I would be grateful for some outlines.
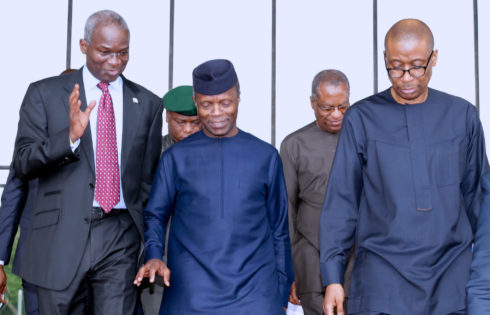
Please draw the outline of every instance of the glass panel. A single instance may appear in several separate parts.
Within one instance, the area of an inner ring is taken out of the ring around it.
[[[68,8],[66,0],[57,0],[47,3],[43,1],[33,1],[19,0],[17,1],[4,1],[0,6],[0,26],[2,42],[2,49],[0,49],[0,71],[1,75],[0,94],[2,98],[2,104],[0,108],[0,124],[1,128],[0,145],[0,165],[9,165],[12,158],[17,127],[19,110],[26,91],[30,83],[47,77],[57,75],[64,70],[66,62],[66,34],[67,12]],[[7,171],[1,171],[0,183],[4,183],[3,174],[6,180]]]

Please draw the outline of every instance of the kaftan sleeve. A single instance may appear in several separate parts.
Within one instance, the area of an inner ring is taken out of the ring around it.
[[[481,206],[482,210],[478,221],[478,225],[475,237],[473,261],[471,265],[470,278],[467,285],[467,309],[468,315],[489,314],[490,310],[490,241],[489,243],[490,235],[490,171],[482,177],[482,185],[483,189]]]
[[[486,153],[483,129],[474,106],[469,106],[467,114],[467,129],[468,145],[466,155],[466,162],[465,169],[460,186],[464,200],[466,210],[474,232],[475,232],[476,227],[480,211],[480,201],[481,193],[480,178],[489,168]]]
[[[294,279],[294,276],[292,264],[291,249],[288,228],[288,201],[281,160],[277,152],[272,160],[269,175],[269,188],[266,201],[267,205],[267,214],[272,233],[277,271],[279,278],[279,286],[281,299],[285,307],[288,300],[290,287]]]
[[[298,176],[297,167],[290,147],[286,141],[283,141],[281,145],[280,151],[280,155],[282,160],[287,191],[288,199],[288,212],[289,230],[291,242],[294,243],[294,238],[296,233],[297,225],[298,203],[298,195],[299,191]]]
[[[176,189],[174,184],[176,180],[172,180],[173,173],[171,167],[171,158],[169,152],[165,152],[160,161],[154,178],[148,203],[144,211],[144,228],[145,248],[146,252],[145,257],[145,261],[152,259],[162,259],[164,252],[166,230],[168,222],[174,210],[174,201]]]
[[[334,283],[343,284],[345,267],[349,252],[353,244],[361,193],[363,185],[362,180],[362,153],[356,137],[353,120],[349,120],[348,111],[344,120],[331,171],[324,201],[320,222],[320,266],[322,277],[322,282],[324,286]]]
[[[490,314],[490,244],[488,241],[490,237],[490,172],[488,172],[488,163],[485,152],[484,137],[482,127],[475,110],[470,110],[468,114],[469,138],[465,172],[462,179],[461,188],[466,209],[475,234],[473,253],[473,259],[470,271],[470,278],[467,284],[467,311],[469,315],[474,314]],[[480,175],[485,172],[483,176]]]

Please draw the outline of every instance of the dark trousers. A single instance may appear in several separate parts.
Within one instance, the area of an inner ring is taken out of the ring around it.
[[[158,315],[160,308],[162,300],[164,289],[164,285],[163,278],[157,274],[155,277],[155,283],[150,284],[148,278],[144,278],[142,285],[140,286],[141,292],[140,297],[143,311],[144,315]],[[169,234],[170,229],[171,219],[170,219],[167,225],[165,243],[165,253],[163,259],[164,262],[167,262],[167,253]]]
[[[41,314],[57,315],[66,314],[119,314],[131,314],[135,311],[136,299],[136,287],[132,284],[137,270],[137,261],[140,241],[137,229],[129,214],[125,212],[117,216],[108,217],[98,221],[91,222],[90,232],[81,263],[73,280],[67,289],[57,291],[40,287],[38,289],[39,305]]]
[[[142,290],[140,297],[143,311],[144,315],[158,315],[160,308],[164,289],[163,280],[160,276],[156,275],[154,284],[150,284],[146,277],[143,285],[146,286]]]
[[[26,315],[39,315],[38,297],[37,292],[37,287],[33,284],[23,279],[22,280],[23,291],[24,299],[24,303]]]
[[[322,315],[324,314],[323,309],[324,293],[318,292],[311,292],[309,293],[305,293],[300,295],[301,304],[305,315]]]

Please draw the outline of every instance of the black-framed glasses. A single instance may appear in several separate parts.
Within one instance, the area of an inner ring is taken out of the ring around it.
[[[432,51],[425,66],[414,66],[408,69],[394,68],[388,68],[386,64],[386,57],[385,60],[385,67],[387,71],[389,76],[392,78],[400,78],[404,76],[405,72],[408,72],[413,78],[417,78],[421,77],[425,74],[428,67],[434,51]]]
[[[325,112],[332,112],[336,109],[344,113],[347,109],[349,107],[349,103],[347,102],[343,104],[341,104],[337,106],[326,105],[320,104],[315,100],[315,102],[320,110],[320,111]]]

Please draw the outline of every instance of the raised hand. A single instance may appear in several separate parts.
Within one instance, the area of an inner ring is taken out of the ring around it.
[[[80,95],[79,84],[75,84],[75,85],[69,97],[69,101],[70,109],[69,118],[70,122],[69,127],[69,131],[70,141],[74,142],[81,138],[89,122],[90,114],[92,110],[96,104],[95,100],[91,101],[87,107],[84,112],[80,109],[81,105]]]

